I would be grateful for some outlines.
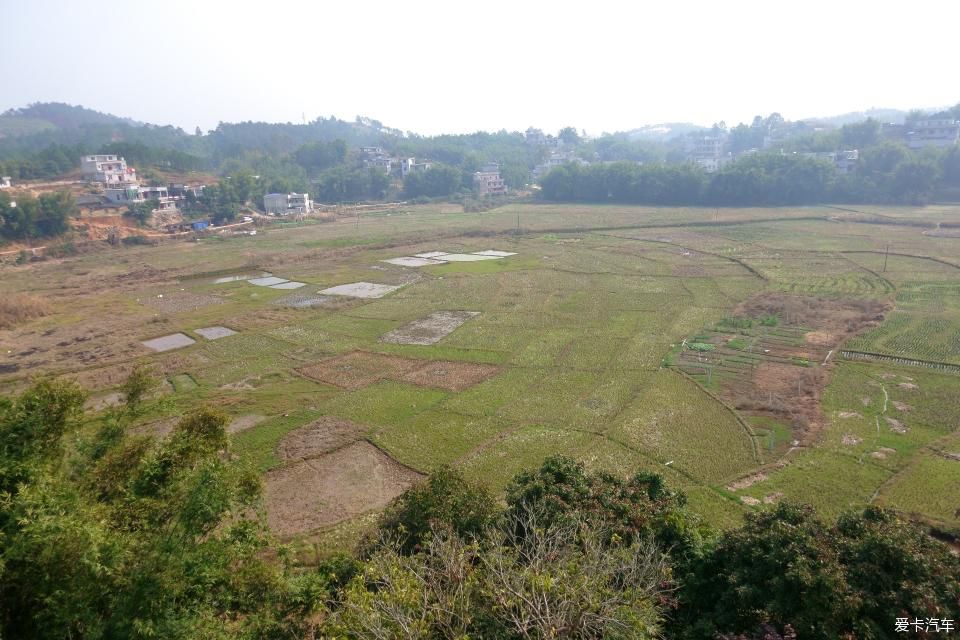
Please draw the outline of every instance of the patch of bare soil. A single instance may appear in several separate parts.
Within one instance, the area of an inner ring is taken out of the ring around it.
[[[877,300],[853,298],[833,298],[793,295],[775,292],[766,292],[755,295],[739,305],[735,311],[735,315],[756,318],[771,315],[778,316],[782,324],[811,328],[815,340],[824,343],[827,336],[832,335],[836,343],[881,323],[885,314],[891,307],[890,303]]]
[[[827,383],[826,371],[821,367],[805,367],[780,362],[766,361],[757,366],[754,372],[751,389],[743,391],[735,401],[736,408],[761,415],[770,415],[791,420],[795,438],[802,440],[819,431],[824,423],[820,402],[821,394]]]
[[[399,380],[421,386],[436,387],[451,391],[460,391],[470,387],[496,374],[500,368],[493,365],[446,361],[431,361],[423,366],[408,372],[401,376]]]
[[[398,463],[366,441],[359,441],[319,457],[303,460],[271,471],[267,474],[265,492],[269,525],[277,535],[287,537],[309,532],[318,528],[331,525],[372,510],[381,509],[421,478],[421,474]]]
[[[119,392],[114,392],[103,395],[88,398],[84,405],[84,409],[94,412],[98,412],[113,407],[120,406],[124,401],[124,394]]]
[[[913,383],[907,382],[902,382],[898,384],[899,388],[906,390],[915,390],[919,389],[919,386]]]
[[[267,419],[266,416],[253,414],[235,417],[227,426],[226,430],[228,434],[236,434],[251,428],[259,424]]]
[[[884,419],[887,423],[891,430],[896,433],[902,434],[907,433],[909,429],[905,426],[903,422],[894,418],[890,417],[885,417]]]
[[[778,292],[763,292],[738,305],[733,315],[740,317],[759,318],[770,316],[778,316],[781,327],[805,330],[803,347],[771,346],[768,358],[753,369],[751,378],[747,384],[740,383],[723,389],[722,395],[738,409],[752,415],[770,416],[791,422],[795,439],[807,444],[815,439],[825,423],[821,408],[821,395],[829,380],[829,365],[824,365],[828,354],[846,340],[880,324],[891,306],[888,302],[875,300],[792,295]],[[846,412],[840,417],[855,417],[856,412]],[[867,407],[871,400],[864,398],[862,402]]]
[[[912,406],[908,404],[898,401],[894,400],[890,403],[899,411],[904,412],[908,412],[912,410]]]
[[[398,379],[405,373],[418,367],[422,361],[390,355],[356,351],[324,360],[296,369],[303,375],[309,378],[346,389],[360,389],[383,379]]]
[[[863,417],[860,413],[851,411],[840,411],[838,414],[839,417],[844,419],[853,418],[861,418]]]
[[[727,490],[731,491],[735,491],[749,487],[756,483],[764,481],[767,479],[767,475],[763,473],[756,473],[749,476],[737,480],[726,486]]]
[[[434,387],[454,391],[461,391],[496,374],[500,369],[493,365],[448,361],[436,361],[406,358],[393,355],[357,351],[324,359],[297,369],[305,377],[342,388],[352,390],[362,388],[383,380],[394,380],[422,386]]]
[[[178,313],[192,311],[209,306],[224,303],[224,299],[215,295],[203,294],[182,291],[161,294],[151,297],[145,297],[138,299],[141,303],[159,310],[164,313]]]
[[[448,335],[468,320],[480,313],[472,311],[437,311],[425,317],[411,322],[388,333],[381,337],[381,342],[404,344],[429,345],[434,344]]]
[[[179,421],[179,417],[174,416],[160,419],[140,425],[135,426],[130,429],[130,433],[137,435],[148,435],[157,438],[163,438],[169,435],[173,430]]]
[[[285,461],[296,461],[319,456],[355,442],[359,440],[367,429],[361,425],[333,416],[325,416],[303,427],[298,428],[285,436],[278,445],[277,452],[280,458]]]
[[[847,434],[842,437],[841,441],[843,445],[850,446],[854,446],[861,443],[863,439],[853,435]]]

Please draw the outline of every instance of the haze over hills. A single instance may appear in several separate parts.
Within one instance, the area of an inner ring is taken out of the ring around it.
[[[125,125],[131,127],[141,127],[146,126],[184,131],[172,125],[140,122],[130,118],[89,109],[83,106],[57,102],[45,102],[8,110],[0,115],[0,138],[9,138],[56,131],[73,131],[84,127],[110,125]],[[908,111],[884,108],[871,108],[865,110],[829,116],[803,118],[799,120],[829,126],[839,126],[872,118],[883,122],[902,123]],[[709,128],[711,124],[699,124],[688,122],[663,122],[643,125],[625,132],[631,139],[663,141],[692,132]],[[357,116],[356,122],[348,123],[360,129],[376,131],[387,130],[395,134],[402,132],[385,126],[377,120]],[[294,123],[259,123],[281,126],[304,126]],[[245,121],[237,124],[246,124],[251,121]]]

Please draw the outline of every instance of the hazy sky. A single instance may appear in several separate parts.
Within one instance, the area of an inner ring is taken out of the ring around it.
[[[220,121],[260,120],[301,122],[302,117],[367,115],[394,127],[426,133],[527,128],[531,124],[551,131],[570,124],[594,134],[665,121],[737,122],[776,110],[791,119],[881,107],[943,106],[960,102],[960,85],[956,73],[956,35],[960,6],[956,0],[897,2],[847,0],[807,1],[694,0],[550,2],[482,0],[462,1],[128,0],[119,3],[72,0],[0,0],[0,111],[38,101],[63,101],[150,122],[211,129]]]

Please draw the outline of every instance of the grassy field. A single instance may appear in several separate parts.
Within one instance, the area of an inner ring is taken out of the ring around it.
[[[821,401],[823,417],[815,441],[796,447],[790,420],[739,414],[717,396],[717,381],[665,366],[683,341],[721,322],[734,307],[761,292],[889,301],[896,306],[883,323],[848,341],[844,349],[960,364],[960,270],[949,258],[960,254],[960,239],[926,234],[939,221],[960,219],[960,210],[899,208],[858,214],[824,207],[710,210],[606,206],[515,205],[468,215],[449,205],[431,205],[324,224],[293,224],[267,228],[254,237],[171,242],[154,247],[107,248],[68,259],[1,268],[0,295],[27,293],[45,302],[50,313],[0,332],[0,388],[13,392],[41,373],[78,378],[95,399],[107,400],[135,361],[151,362],[167,381],[165,401],[144,420],[148,428],[200,405],[216,405],[236,420],[235,449],[267,474],[285,464],[276,448],[288,434],[327,415],[358,425],[356,433],[404,468],[425,473],[449,463],[498,490],[517,472],[560,452],[622,475],[652,469],[689,494],[691,505],[718,527],[736,524],[742,513],[782,499],[810,501],[830,514],[875,501],[955,529],[960,463],[949,455],[958,451],[960,377],[917,367],[833,359]],[[437,311],[480,312],[434,344],[380,343],[380,336]],[[284,305],[291,295],[315,296],[323,288],[361,281],[401,286],[381,299],[330,298],[309,309]],[[488,248],[517,253],[504,259],[409,268],[383,263],[385,259],[431,251],[472,252]],[[214,279],[233,274],[257,275],[262,271],[307,284],[294,292]],[[141,341],[181,331],[197,342],[180,350],[154,354]],[[229,326],[236,334],[210,342],[195,332],[209,326]],[[367,515],[336,525],[334,538],[370,523]],[[752,338],[747,335],[726,344],[733,364]],[[333,371],[322,383],[308,371]]]

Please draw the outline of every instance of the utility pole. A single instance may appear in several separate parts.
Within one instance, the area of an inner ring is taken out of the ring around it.
[[[890,243],[888,242],[886,245],[885,257],[884,261],[883,272],[885,273],[887,270],[887,262],[889,254]]]

